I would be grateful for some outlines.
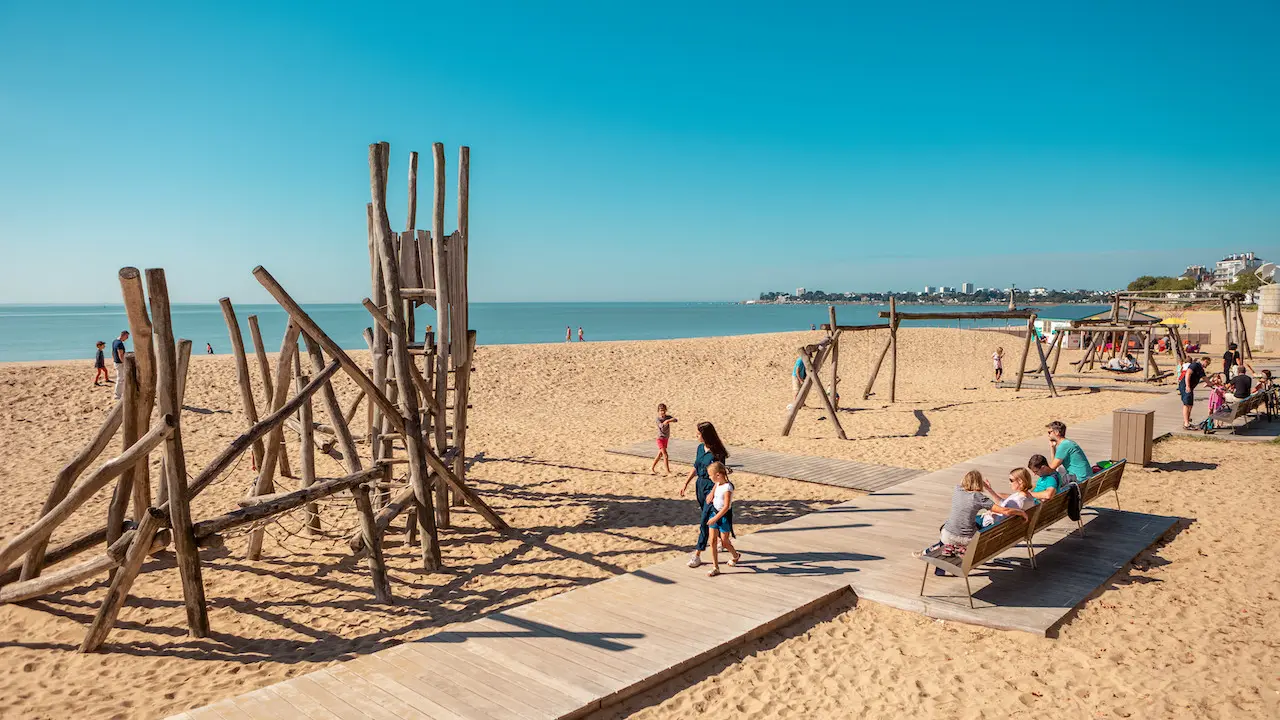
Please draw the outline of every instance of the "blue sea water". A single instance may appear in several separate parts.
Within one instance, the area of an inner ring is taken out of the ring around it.
[[[566,327],[583,328],[586,341],[662,339],[719,336],[804,330],[827,321],[827,305],[797,305],[665,302],[661,303],[472,303],[470,319],[480,345],[563,342]],[[109,342],[128,326],[122,305],[0,305],[0,362],[93,358],[95,340]],[[177,336],[193,340],[195,353],[203,353],[208,342],[218,354],[231,352],[227,330],[218,304],[175,304],[171,310]],[[304,308],[343,348],[363,348],[362,330],[372,324],[366,310],[358,304],[314,304]],[[246,317],[256,314],[269,352],[278,350],[287,316],[276,304],[235,306],[246,344],[250,343]],[[881,322],[876,314],[888,306],[864,305],[839,305],[837,311],[840,324],[869,324]],[[1001,309],[993,306],[908,306],[900,308],[905,311],[957,312]],[[1041,310],[1056,317],[1078,317],[1099,310],[1101,306],[1074,305]],[[434,311],[426,307],[419,309],[418,328],[434,322]],[[963,321],[963,327],[1005,325],[1005,321]],[[949,320],[923,324],[956,327]]]

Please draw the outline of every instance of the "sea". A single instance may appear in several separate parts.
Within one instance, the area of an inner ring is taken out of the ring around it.
[[[585,341],[644,340],[725,336],[805,330],[828,321],[827,304],[753,304],[722,302],[471,303],[470,323],[480,345],[495,345],[564,342],[567,326],[576,340],[578,327],[582,327]],[[108,343],[128,326],[123,306],[117,305],[0,305],[0,362],[93,359],[98,340]],[[174,304],[171,309],[176,336],[193,340],[195,353],[205,353],[208,343],[216,354],[230,353],[230,344],[220,307],[216,304]],[[303,308],[343,348],[356,349],[365,347],[361,331],[372,324],[367,311],[359,304],[312,304]],[[235,306],[245,343],[251,349],[247,318],[256,314],[268,351],[277,351],[288,317],[276,304]],[[887,305],[837,305],[838,322],[843,325],[882,323],[877,313],[887,310]],[[1039,307],[1041,314],[1058,318],[1078,318],[1105,308],[1096,304]],[[1001,310],[1000,306],[924,305],[899,305],[901,311],[958,312]],[[920,322],[920,326],[983,327],[1021,326],[1021,321],[943,321]],[[434,310],[420,307],[416,325],[421,328],[434,323]]]

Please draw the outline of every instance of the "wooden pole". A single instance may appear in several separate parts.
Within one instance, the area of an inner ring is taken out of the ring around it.
[[[408,214],[406,224],[406,231],[414,231],[416,226],[417,190],[418,162],[418,153],[415,151],[409,153],[408,186]]]
[[[273,412],[283,406],[287,400],[290,377],[292,372],[293,356],[297,354],[297,346],[300,329],[297,323],[291,321],[287,326],[276,367],[276,374],[270,406]],[[274,477],[277,467],[278,458],[283,454],[283,424],[271,429],[266,444],[266,449],[252,495],[264,495],[274,491]],[[246,556],[249,561],[260,560],[264,535],[263,529],[259,528],[250,532]]]
[[[160,413],[173,417],[174,429],[165,441],[164,460],[169,488],[168,512],[173,534],[175,554],[182,585],[190,636],[198,638],[207,637],[209,630],[206,603],[197,544],[192,533],[185,458],[181,434],[181,423],[177,384],[177,365],[166,278],[163,268],[146,269],[147,287],[154,327],[157,374],[157,396]]]
[[[126,353],[122,367],[115,382],[122,384],[121,401],[124,406],[124,415],[122,439],[122,450],[126,450],[138,441],[140,428],[137,424],[137,404],[140,400],[136,379],[136,362],[134,353]],[[117,481],[108,511],[106,541],[109,546],[118,539],[123,531],[123,525],[132,497],[132,479],[137,467],[125,470]]]
[[[219,301],[228,331],[231,344],[236,363],[237,381],[239,385],[242,405],[249,426],[256,424],[259,420],[252,388],[248,364],[241,332],[230,298],[223,297]],[[253,468],[261,468],[264,449],[262,442],[256,442],[252,449]]]
[[[360,519],[362,534],[368,551],[368,559],[372,577],[375,596],[378,601],[385,604],[391,604],[393,599],[387,574],[382,549],[381,536],[377,533],[376,524],[369,495],[369,485],[361,483],[351,488]],[[386,471],[385,467],[381,470]]]
[[[214,481],[247,449],[277,427],[281,425],[300,408],[303,403],[328,382],[341,366],[339,362],[334,361],[321,372],[299,393],[283,406],[239,436],[201,470],[191,482],[188,493],[188,498],[194,498]]]
[[[1058,397],[1058,393],[1054,385],[1051,372],[1048,363],[1045,351],[1038,340],[1034,340],[1034,344],[1038,352],[1040,370],[1043,372],[1045,380],[1053,397]],[[1034,323],[1034,318],[1028,322]]]
[[[436,346],[435,391],[436,411],[433,417],[435,449],[438,454],[446,452],[448,444],[447,429],[447,399],[451,345],[450,340],[454,332],[450,325],[449,306],[453,279],[446,254],[444,227],[445,203],[445,176],[446,172],[443,143],[432,143],[434,176],[433,184],[432,243],[433,266],[435,271],[436,307],[436,323],[435,332]],[[446,528],[450,526],[450,515],[447,491],[439,487],[437,483],[434,507],[436,526]]]
[[[1242,353],[1242,358],[1251,360],[1254,357],[1249,343],[1247,325],[1243,316],[1242,306],[1239,300],[1233,302],[1238,325],[1238,332],[1240,348]]]
[[[1232,325],[1227,306],[1227,301],[1225,297],[1220,297],[1219,299],[1224,322],[1224,333],[1225,337],[1224,346],[1224,350],[1228,349],[1230,344],[1235,341],[1232,331]]]
[[[148,512],[143,515],[126,552],[119,571],[114,573],[106,595],[78,650],[85,653],[95,651],[103,644],[114,625],[127,598],[129,591],[145,560],[153,551],[153,543],[157,533],[168,523],[164,513],[154,508],[149,508]]]
[[[830,335],[832,341],[831,362],[831,387],[830,391],[832,405],[837,411],[839,407],[838,385],[839,379],[838,371],[839,351],[839,332],[836,317],[836,307],[829,305]]]
[[[6,569],[21,555],[29,550],[37,543],[48,538],[56,527],[100,490],[165,440],[173,430],[175,421],[171,416],[166,415],[131,447],[120,455],[106,462],[69,490],[64,498],[25,530],[12,537],[0,550],[0,570]]]
[[[806,368],[806,376],[800,387],[789,408],[788,413],[780,434],[785,437],[789,435],[795,420],[813,385],[812,380]],[[811,361],[814,368],[821,369],[831,346],[829,345],[825,348],[819,349],[816,358]]]
[[[807,352],[801,347],[800,356],[808,373],[807,380],[811,379],[813,385],[817,388],[818,394],[837,432],[838,437],[843,440],[848,439],[839,420],[835,409],[826,391],[822,386],[820,378],[809,357]]]
[[[387,415],[399,431],[403,432],[404,420],[398,413],[398,409],[374,385],[372,381],[349,356],[314,321],[293,299],[265,268],[258,266],[252,271],[255,277],[302,328],[304,332],[311,334],[353,380],[366,391],[369,400],[387,411]],[[510,528],[501,517],[467,486],[459,481],[439,457],[427,449],[424,453],[427,463],[433,471],[441,475],[454,491],[462,494],[467,503],[499,532],[508,532]]]
[[[375,214],[373,204],[367,204],[367,220],[370,260],[373,271],[372,296],[379,302],[386,302],[385,281],[379,255],[381,251],[378,242],[379,219]],[[375,323],[372,330],[372,337],[369,343],[372,361],[372,383],[380,395],[386,393],[387,359],[386,353],[388,338],[386,329]],[[395,412],[394,408],[390,409],[371,402],[369,412],[369,429],[367,433],[370,443],[371,459],[375,461],[380,457],[381,449],[380,437],[383,423],[382,417],[385,412]],[[332,354],[332,349],[324,348]]]
[[[881,366],[893,342],[893,331],[892,324],[889,325],[890,334],[886,337],[884,345],[873,366],[863,393],[863,400],[868,399],[872,393],[873,387],[878,375]]]
[[[469,381],[472,364],[471,360],[476,340],[476,332],[468,329],[466,341],[466,351],[463,355],[463,359],[457,368],[455,376],[454,440],[453,445],[456,450],[453,461],[454,474],[460,481],[465,480],[466,462],[466,445],[469,402]],[[461,503],[461,498],[454,494],[454,505]]]
[[[1028,318],[1026,332],[1023,349],[1018,369],[1015,391],[1020,391],[1022,386],[1030,347],[1035,337],[1035,314]]]
[[[135,406],[137,417],[136,423],[139,428],[148,427],[156,399],[156,369],[152,338],[152,325],[149,317],[140,273],[136,268],[128,267],[120,269],[119,279],[134,348],[138,397]],[[149,458],[144,457],[136,467],[129,472],[129,484],[133,489],[133,515],[139,519],[151,503],[150,472]]]
[[[95,461],[107,447],[121,425],[124,414],[124,406],[122,400],[114,405],[97,432],[87,445],[61,469],[55,478],[40,515],[44,516],[62,501],[79,476]],[[48,540],[44,539],[34,544],[28,552],[21,569],[20,580],[28,580],[37,577],[44,566]],[[103,538],[106,538],[106,528],[103,528]],[[5,582],[0,580],[0,586]]]
[[[308,399],[302,405],[299,410],[300,438],[299,450],[300,472],[300,487],[308,487],[315,483],[315,451],[312,400]],[[305,527],[309,535],[317,535],[321,529],[318,506],[314,503],[310,503],[305,506]],[[300,392],[310,380],[302,371],[300,353],[294,353],[294,371],[295,393]]]
[[[889,402],[892,403],[896,401],[896,363],[898,352],[897,335],[899,323],[896,311],[896,298],[890,296],[890,377]]]
[[[261,375],[264,392],[263,405],[264,409],[270,408],[275,394],[275,389],[269,362],[256,315],[249,315],[247,319],[250,329],[255,354]],[[293,474],[289,465],[288,454],[282,446],[279,456],[279,471],[284,476],[292,478]],[[282,436],[281,443],[285,442]]]
[[[425,509],[430,510],[433,504],[428,481],[428,470],[424,452],[417,395],[410,382],[412,358],[409,353],[400,301],[400,285],[398,269],[391,253],[391,240],[387,233],[381,231],[378,238],[386,295],[386,309],[391,327],[390,337],[393,363],[399,383],[401,408],[400,427],[409,461],[409,476],[418,502]],[[426,513],[419,513],[419,524],[423,533],[422,562],[426,571],[436,571],[442,567],[438,538],[431,535],[436,529],[436,524],[426,522]],[[385,195],[374,182],[372,188],[375,217],[380,217],[385,208]],[[378,159],[371,145],[370,158],[371,177],[376,178],[378,173]],[[437,196],[441,194],[441,168],[437,167]],[[434,214],[443,213],[443,202]]]
[[[103,526],[97,529],[83,532],[53,549],[46,552],[43,559],[43,567],[56,564],[99,545],[105,540],[107,527]],[[13,567],[0,573],[0,587],[18,580],[29,580],[39,576],[39,573],[28,578],[21,578],[21,572],[25,567],[25,562],[23,566]],[[42,547],[46,544],[42,542],[37,545]]]
[[[1070,330],[1064,329],[1058,332],[1055,338],[1055,346],[1052,350],[1052,362],[1051,373],[1057,373],[1058,364],[1063,350],[1064,345],[1069,344],[1070,338]]]
[[[190,358],[192,351],[192,341],[187,339],[178,339],[177,344],[178,384],[178,407],[183,408],[188,375]],[[168,501],[168,487],[165,464],[160,463],[160,480],[154,500],[156,505],[161,505]],[[153,499],[148,488],[143,496],[139,497],[138,489],[135,485],[134,499],[136,508],[138,503],[145,500],[149,508]]]
[[[242,501],[250,504],[216,517],[201,521],[195,525],[194,530],[197,538],[203,539],[230,529],[259,521],[297,508],[321,498],[329,496],[353,486],[379,477],[384,472],[380,466],[340,478],[320,481],[307,488],[255,498],[247,498]]]
[[[1154,339],[1154,333],[1149,327],[1143,336],[1144,348],[1144,379],[1149,381],[1153,379],[1154,375],[1152,365],[1152,347]]]

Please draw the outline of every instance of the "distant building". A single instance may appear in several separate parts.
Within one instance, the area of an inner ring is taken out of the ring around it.
[[[1031,289],[1027,291],[1028,295],[1032,297],[1043,296],[1047,294],[1048,290],[1042,287],[1031,288]]]
[[[961,284],[961,294],[972,294],[976,291],[973,283],[966,282]]]
[[[806,293],[806,289],[802,287],[798,287],[796,290],[795,295],[797,298],[801,297]]]
[[[1263,265],[1263,261],[1251,252],[1229,255],[1216,263],[1211,282],[1212,288],[1221,289],[1237,280],[1240,275],[1246,272],[1255,270]]]
[[[923,289],[923,293],[921,294],[928,295],[935,293],[935,288],[933,286],[925,285]]]
[[[1213,273],[1202,265],[1193,265],[1187,267],[1181,277],[1194,280],[1198,287],[1209,285],[1212,281]]]

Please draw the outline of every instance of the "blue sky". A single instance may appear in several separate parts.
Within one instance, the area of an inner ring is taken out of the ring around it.
[[[471,293],[476,301],[740,299],[771,289],[915,289],[924,284],[1112,287],[1144,273],[1171,273],[1236,250],[1280,257],[1280,4],[1240,1],[1217,8],[1194,2],[807,3],[404,3],[35,3],[0,0],[0,249],[5,269],[0,302],[119,302],[115,270],[123,265],[166,266],[175,300],[266,302],[249,270],[262,263],[305,301],[354,301],[369,293],[363,208],[368,198],[367,144],[386,139],[392,146],[391,223],[403,224],[407,153],[444,141],[452,185],[459,143],[472,146]],[[423,185],[419,218],[430,211],[429,186]]]

